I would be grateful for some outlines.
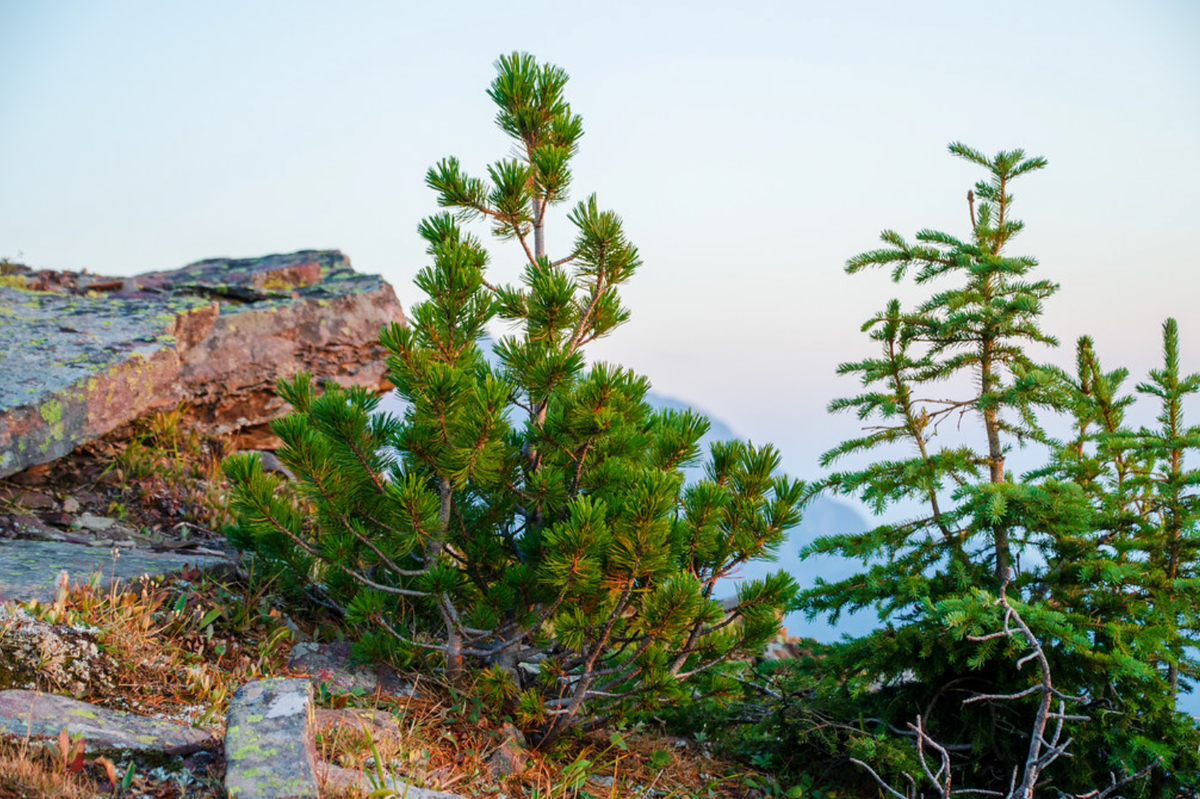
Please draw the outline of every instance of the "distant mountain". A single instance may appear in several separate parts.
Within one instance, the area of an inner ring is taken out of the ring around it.
[[[731,427],[727,424],[706,411],[692,404],[651,391],[647,396],[647,400],[653,407],[679,411],[691,410],[707,417],[710,423],[710,429],[701,441],[701,445],[706,448],[708,444],[717,441],[725,441],[738,438]]]

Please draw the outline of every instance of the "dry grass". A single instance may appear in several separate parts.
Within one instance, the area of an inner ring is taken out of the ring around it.
[[[161,524],[183,523],[209,532],[220,529],[229,519],[228,486],[221,469],[222,459],[229,453],[230,445],[225,439],[204,435],[198,429],[186,427],[184,408],[181,406],[171,411],[158,412],[138,420],[124,433],[125,439],[111,446],[105,459],[119,488],[121,500],[109,507]]]
[[[24,740],[15,742],[0,739],[0,799],[83,799],[95,796],[94,785],[80,772],[68,771],[49,749]]]
[[[425,698],[371,698],[361,704],[390,712],[400,725],[400,736],[386,737],[343,728],[318,737],[318,753],[324,761],[376,774],[375,759],[387,766],[387,771],[426,789],[482,796],[528,796],[532,799],[574,799],[636,796],[652,789],[658,797],[750,797],[759,795],[741,783],[745,772],[734,764],[711,757],[693,743],[641,728],[612,732],[595,732],[566,738],[550,752],[525,749],[517,753],[524,764],[524,773],[506,776],[494,773],[489,761],[504,740],[502,725],[483,718],[473,719],[444,687],[426,683],[420,688]],[[331,788],[327,795],[357,799],[371,792]]]
[[[220,726],[231,692],[243,682],[280,672],[285,664],[291,633],[283,624],[283,615],[265,602],[262,592],[221,582],[195,571],[163,584],[143,580],[127,592],[115,586],[99,590],[97,580],[76,587],[51,604],[30,603],[25,606],[34,616],[50,622],[89,626],[99,630],[97,637],[111,663],[100,684],[89,686],[88,696],[99,705],[183,720],[207,726]]]
[[[318,736],[318,749],[323,761],[375,774],[377,761],[386,771],[424,788],[478,796],[527,796],[531,799],[635,796],[650,788],[660,797],[747,797],[759,795],[742,785],[743,769],[708,756],[699,746],[645,728],[569,736],[548,752],[526,749],[517,753],[525,769],[517,775],[495,774],[489,761],[504,739],[501,722],[489,718],[470,690],[455,691],[431,678],[416,676],[420,697],[326,695],[326,705],[381,710],[395,720],[399,735],[381,734],[378,729],[335,729]],[[237,582],[223,583],[194,573],[169,584],[142,583],[136,591],[98,590],[94,583],[63,593],[55,604],[27,606],[33,614],[49,621],[95,626],[112,662],[102,685],[93,686],[92,702],[109,707],[221,728],[229,698],[238,685],[249,680],[289,674],[285,665],[292,638],[281,613],[269,604],[266,585],[253,589]],[[22,767],[44,781],[68,777],[39,769],[43,762],[26,751]],[[328,786],[325,796],[363,797],[371,792]],[[69,780],[57,795],[74,796]],[[201,791],[188,796],[220,795]],[[92,785],[107,784],[98,775]]]

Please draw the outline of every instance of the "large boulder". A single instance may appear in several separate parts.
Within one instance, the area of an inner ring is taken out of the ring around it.
[[[217,259],[199,262],[178,270],[118,279],[73,273],[17,271],[0,278],[0,478],[61,457],[80,444],[97,438],[150,411],[184,404],[193,420],[216,434],[237,434],[243,446],[269,447],[275,442],[265,424],[285,409],[273,390],[277,378],[305,371],[346,384],[386,390],[384,358],[377,339],[381,325],[405,318],[392,288],[381,277],[355,273],[344,254],[336,251],[308,251],[243,260]]]

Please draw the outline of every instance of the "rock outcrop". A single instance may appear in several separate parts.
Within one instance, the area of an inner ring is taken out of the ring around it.
[[[214,433],[240,435],[242,446],[270,446],[275,442],[265,424],[285,409],[272,390],[277,379],[304,370],[345,384],[387,388],[382,351],[377,341],[381,325],[405,319],[392,288],[378,276],[356,274],[342,252],[306,251],[246,260],[217,259],[199,262],[178,270],[118,279],[58,272],[13,272],[0,280],[0,478],[55,459],[150,411],[185,404],[192,419]]]

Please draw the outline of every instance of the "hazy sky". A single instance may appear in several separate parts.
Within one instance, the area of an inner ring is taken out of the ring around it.
[[[1200,200],[1200,2],[944,2],[633,3],[167,2],[73,2],[0,0],[0,254],[38,266],[132,274],[216,256],[242,257],[312,248],[342,248],[360,270],[384,274],[407,307],[418,299],[410,279],[426,261],[414,227],[436,208],[422,178],[428,165],[453,153],[475,174],[508,150],[485,92],[498,54],[523,49],[570,72],[569,98],[587,128],[576,166],[575,198],[596,192],[602,205],[621,212],[646,264],[625,295],[634,320],[594,352],[650,375],[658,390],[707,408],[756,441],[774,440],[794,472],[813,473],[815,454],[856,431],[854,420],[826,418],[826,402],[855,388],[833,375],[837,363],[870,352],[858,326],[895,292],[883,274],[844,276],[844,259],[875,244],[879,230],[933,227],[966,234],[965,194],[980,173],[946,155],[945,144],[958,139],[986,151],[1019,147],[1049,158],[1050,168],[1017,184],[1016,215],[1029,226],[1012,251],[1035,255],[1063,291],[1048,306],[1047,327],[1068,345],[1081,332],[1093,333],[1106,361],[1143,371],[1157,361],[1159,325],[1167,314],[1181,319],[1186,368],[1200,370],[1200,268],[1194,244]],[[515,275],[519,255],[499,243],[493,250],[497,276]],[[560,251],[567,241],[562,213],[550,238]]]

